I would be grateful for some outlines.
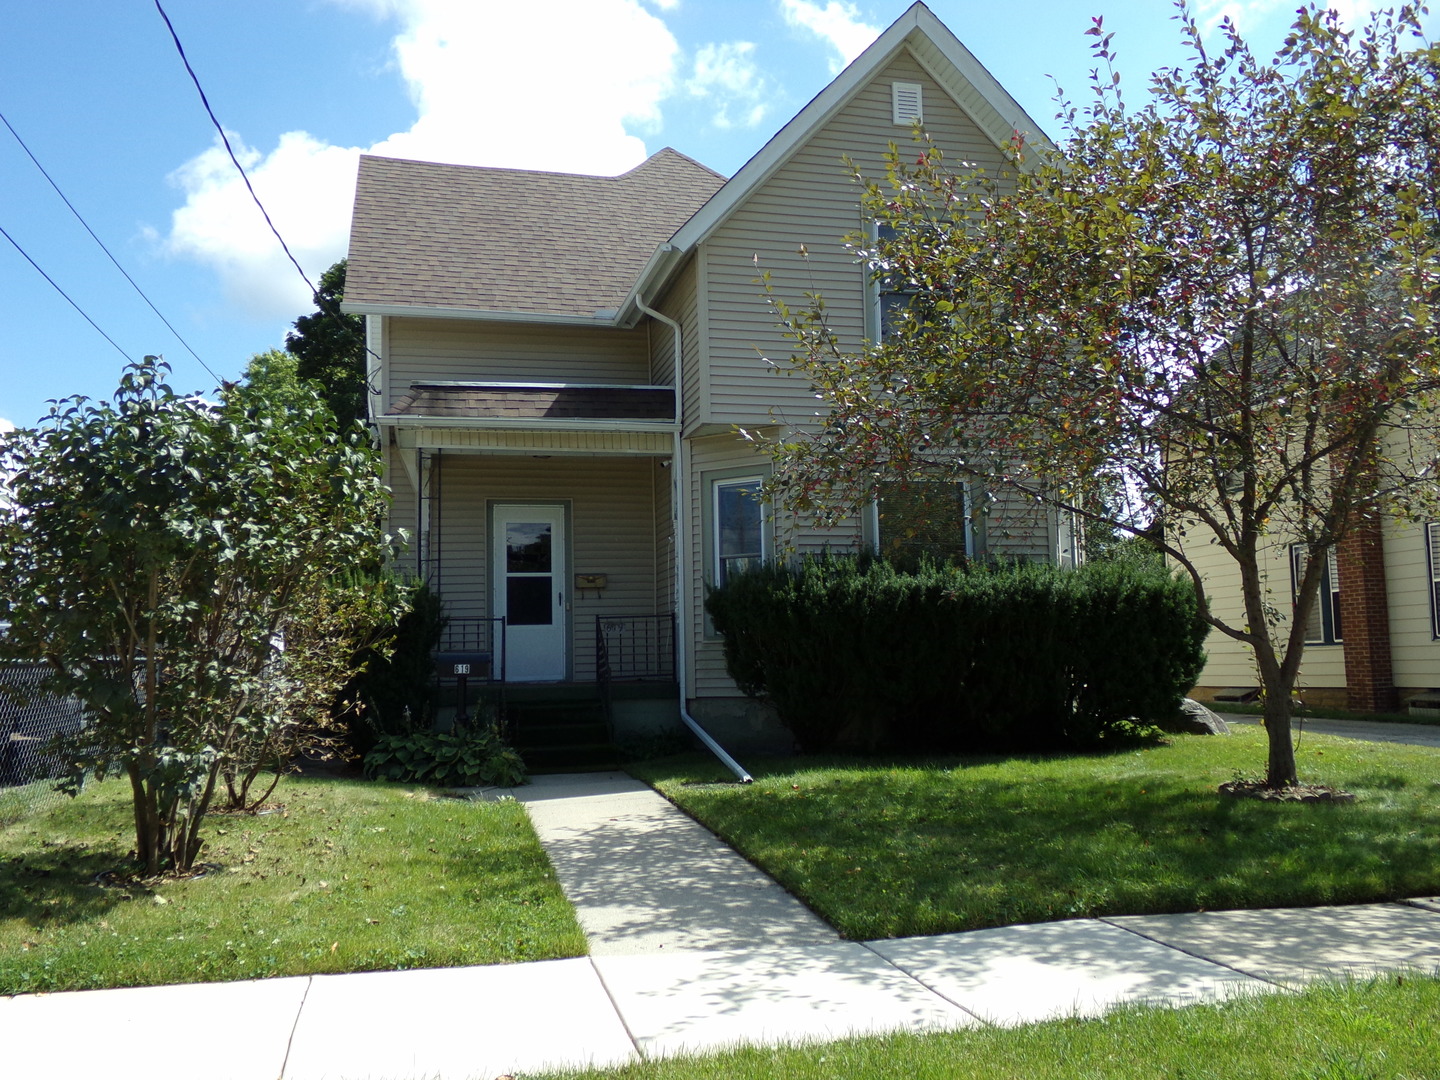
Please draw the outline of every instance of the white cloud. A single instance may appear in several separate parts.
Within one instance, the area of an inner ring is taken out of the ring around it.
[[[16,425],[7,419],[0,417],[0,435],[15,431]]]
[[[1204,0],[1196,6],[1197,22],[1207,34],[1219,26],[1223,19],[1228,18],[1244,34],[1253,32],[1261,22],[1278,13],[1286,14],[1288,24],[1296,6],[1293,0]],[[1325,6],[1336,12],[1344,26],[1355,28],[1365,23],[1374,11],[1395,7],[1395,0],[1330,0]]]
[[[715,99],[717,109],[712,121],[719,128],[754,127],[762,121],[768,110],[765,99],[768,95],[767,84],[756,66],[753,56],[756,45],[752,42],[738,42],[704,44],[696,53],[692,74],[685,85],[691,96]],[[732,108],[736,110],[738,117],[730,115]]]
[[[537,33],[537,11],[525,5],[477,3],[472,0],[331,0],[339,6],[400,22],[393,53],[418,115],[412,126],[369,147],[338,147],[304,131],[286,132],[269,153],[231,140],[271,218],[313,280],[345,251],[358,155],[363,152],[453,163],[544,169],[612,175],[633,167],[646,157],[645,140],[630,131],[658,131],[661,101],[674,89],[680,47],[664,23],[636,0],[550,0],[543,11],[543,33]],[[229,298],[257,317],[278,318],[304,309],[311,301],[219,144],[183,164],[171,177],[186,195],[185,205],[175,211],[165,245],[172,252],[212,266],[220,275]],[[663,10],[676,0],[649,0]]]
[[[827,0],[823,7],[813,0],[781,0],[781,13],[787,23],[810,31],[826,41],[840,56],[830,64],[835,73],[852,61],[874,41],[882,29],[864,22],[856,6],[844,0]]]

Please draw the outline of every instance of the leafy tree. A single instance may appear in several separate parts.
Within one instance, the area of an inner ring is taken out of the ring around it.
[[[1308,620],[1329,554],[1345,536],[1383,510],[1417,518],[1436,502],[1437,301],[1440,297],[1440,52],[1420,40],[1417,10],[1377,15],[1361,31],[1345,32],[1333,13],[1304,8],[1273,62],[1257,59],[1228,22],[1220,54],[1209,53],[1183,2],[1177,4],[1193,63],[1154,74],[1145,104],[1135,109],[1124,99],[1108,36],[1097,18],[1092,101],[1061,112],[1067,138],[1060,150],[1015,139],[1001,172],[947,162],[927,143],[904,157],[892,148],[884,180],[865,184],[863,207],[883,228],[851,241],[879,278],[914,294],[901,330],[883,341],[848,352],[831,332],[816,297],[803,310],[776,303],[802,370],[831,405],[824,426],[777,445],[773,496],[826,517],[857,508],[887,479],[942,475],[1048,503],[1132,535],[1163,513],[1162,549],[1192,580],[1208,624],[1251,648],[1265,693],[1269,786],[1297,781],[1290,720]],[[1277,536],[1308,546],[1292,620],[1281,620],[1265,591],[1264,550]],[[1243,619],[1221,618],[1210,605],[1195,554],[1213,543],[1232,561],[1243,589]]]
[[[286,336],[286,350],[298,358],[297,373],[301,379],[316,381],[342,428],[367,419],[367,365],[363,316],[343,314],[339,308],[344,295],[347,261],[342,259],[322,273],[314,300],[317,311],[295,319],[294,331]]]
[[[69,749],[78,771],[127,775],[132,788],[138,861],[146,874],[191,868],[203,844],[200,828],[220,783],[243,784],[278,747],[300,701],[325,702],[347,674],[329,654],[337,636],[357,623],[393,618],[386,595],[364,585],[346,586],[344,570],[381,564],[389,549],[380,525],[386,498],[375,452],[361,432],[340,436],[323,402],[298,386],[285,393],[263,383],[226,387],[218,404],[174,393],[164,381],[168,368],[153,357],[126,369],[112,405],[78,397],[58,402],[37,429],[16,431],[0,444],[0,469],[11,470],[12,505],[0,512],[0,618],[13,624],[0,646],[7,656],[48,662],[48,691],[81,699],[92,721]]]

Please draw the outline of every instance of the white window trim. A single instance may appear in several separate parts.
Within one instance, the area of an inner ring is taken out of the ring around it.
[[[723,568],[724,562],[721,547],[721,526],[720,497],[722,489],[737,487],[750,487],[758,489],[763,485],[765,478],[759,474],[727,477],[715,477],[709,481],[710,514],[711,582],[718,586],[724,582]],[[771,519],[768,502],[761,500],[761,509],[759,558],[762,563],[770,561],[772,554]]]

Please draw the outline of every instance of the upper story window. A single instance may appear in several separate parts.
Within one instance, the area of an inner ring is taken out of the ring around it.
[[[713,582],[717,586],[723,586],[730,576],[764,561],[768,547],[765,507],[760,491],[764,479],[754,476],[715,481],[712,486],[712,543],[714,554]]]
[[[916,294],[915,290],[907,287],[907,283],[897,275],[882,274],[872,277],[870,285],[873,314],[872,325],[876,341],[891,339],[904,325],[907,314]],[[872,227],[877,243],[891,242],[896,236],[894,228],[887,223],[875,222]]]
[[[1337,644],[1343,641],[1340,611],[1340,581],[1336,551],[1331,547],[1323,572],[1319,592],[1306,624],[1304,641],[1308,644]],[[1308,556],[1308,546],[1296,544],[1289,547],[1292,590],[1292,605],[1296,599]]]

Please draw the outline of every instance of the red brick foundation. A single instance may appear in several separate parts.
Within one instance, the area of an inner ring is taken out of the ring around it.
[[[1347,692],[1346,708],[1362,712],[1398,712],[1398,701],[1393,679],[1388,604],[1380,522],[1378,515],[1371,513],[1356,524],[1336,549],[1340,581],[1340,610],[1343,638]]]

